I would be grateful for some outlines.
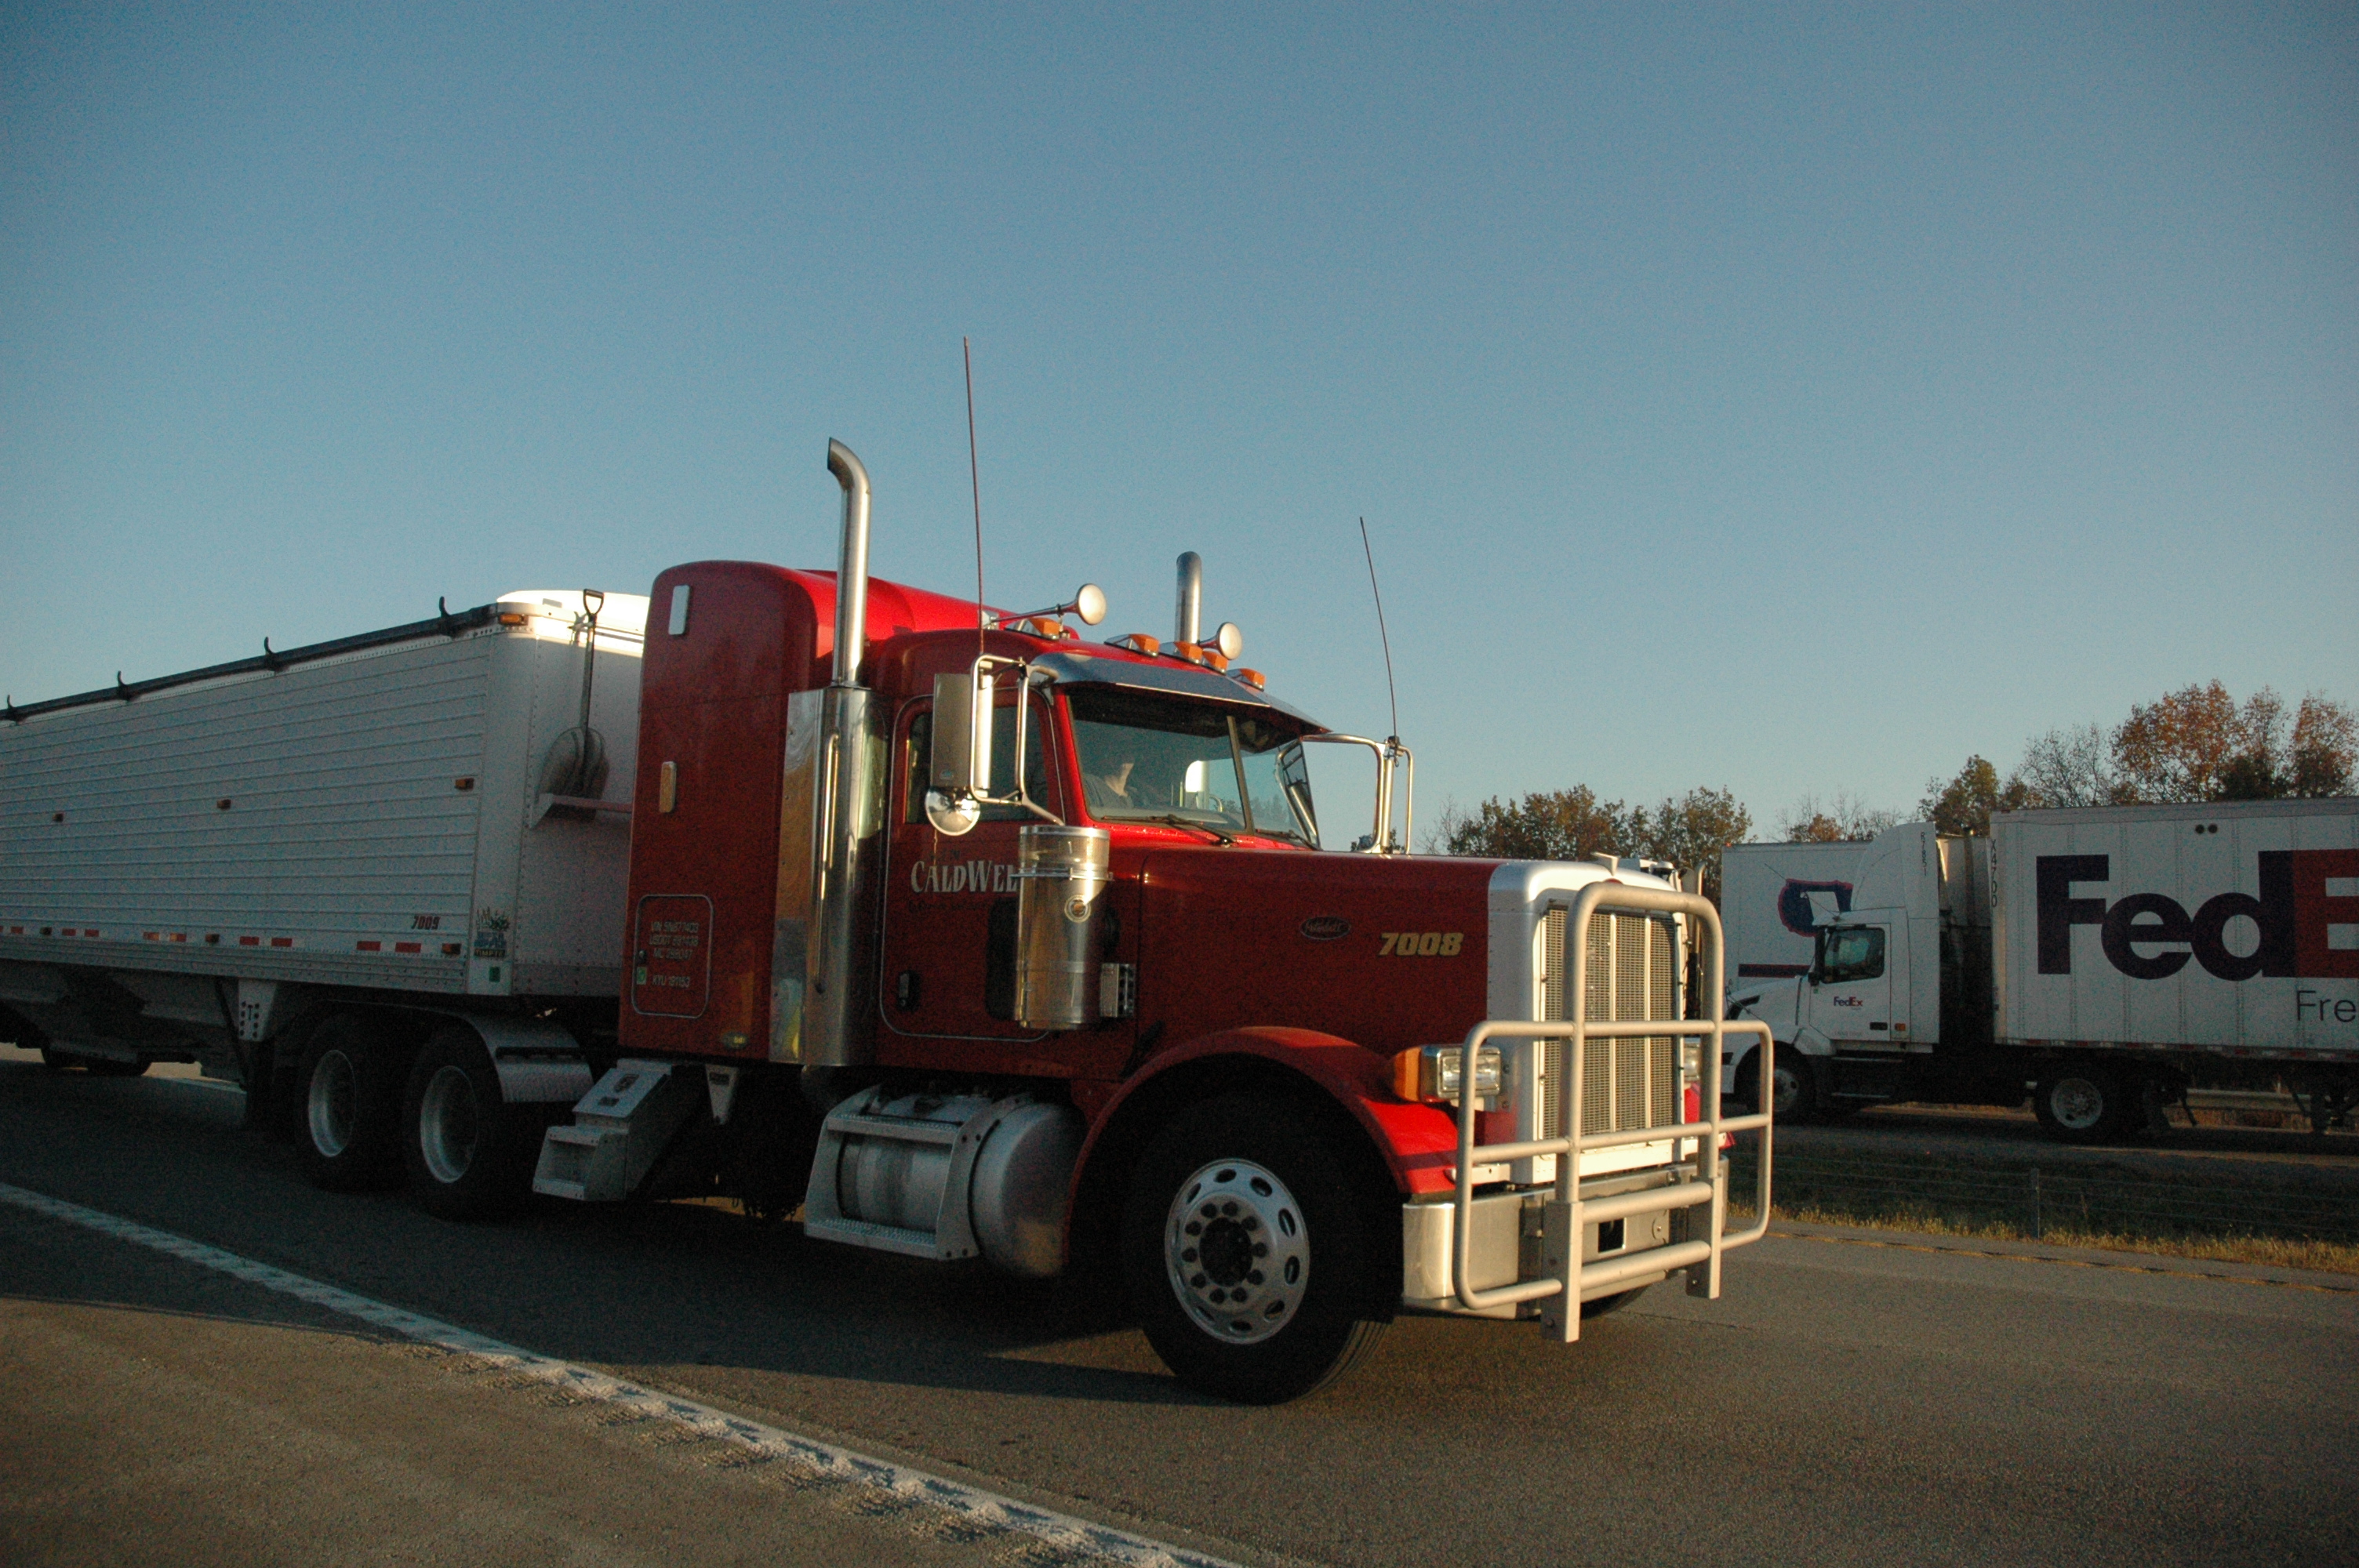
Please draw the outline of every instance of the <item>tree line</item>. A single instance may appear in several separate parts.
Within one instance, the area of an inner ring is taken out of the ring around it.
[[[2311,693],[2292,709],[2267,687],[2238,704],[2217,679],[2133,706],[2127,718],[2109,730],[2095,723],[2050,730],[2030,741],[2017,766],[2002,779],[1994,762],[1973,753],[1952,778],[1930,778],[1913,820],[1931,821],[1945,835],[1987,834],[1993,813],[2038,807],[2333,796],[2351,794],[2359,774],[2359,716],[2348,706]],[[1717,902],[1720,851],[1750,837],[1751,813],[1729,790],[1698,787],[1650,808],[1602,798],[1585,784],[1565,789],[1487,799],[1471,812],[1447,802],[1422,844],[1429,853],[1515,859],[1576,860],[1601,853],[1705,869],[1705,892]],[[1776,831],[1788,841],[1864,841],[1903,818],[1841,791],[1826,797],[1805,795],[1781,815]]]

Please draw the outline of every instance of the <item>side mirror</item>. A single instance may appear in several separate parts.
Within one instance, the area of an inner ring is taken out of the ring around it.
[[[988,676],[981,671],[940,675],[935,679],[927,805],[929,818],[940,831],[955,836],[969,830],[981,816],[974,798],[991,794],[993,696]]]

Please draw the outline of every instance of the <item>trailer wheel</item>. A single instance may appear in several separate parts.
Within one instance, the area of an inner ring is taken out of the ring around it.
[[[2050,1137],[2065,1142],[2086,1144],[2109,1141],[2118,1134],[2131,1110],[2131,1100],[2120,1077],[2104,1068],[2080,1064],[2068,1064],[2047,1072],[2038,1082],[2034,1094],[2034,1110],[2041,1125]]]
[[[325,1019],[310,1035],[299,1072],[299,1155],[314,1184],[332,1190],[357,1190],[385,1184],[397,1168],[395,1145],[398,1105],[390,1051],[370,1022],[349,1012]]]
[[[1383,1238],[1368,1236],[1337,1152],[1296,1114],[1268,1099],[1236,1094],[1193,1106],[1177,1116],[1151,1142],[1134,1173],[1121,1229],[1125,1282],[1151,1345],[1180,1379],[1200,1390],[1245,1403],[1274,1404],[1306,1394],[1343,1372],[1375,1338],[1384,1325],[1368,1320],[1371,1249]]]
[[[403,1101],[402,1152],[408,1191],[422,1209],[446,1219],[463,1220],[492,1217],[513,1209],[527,1189],[538,1124],[506,1104],[494,1064],[474,1031],[459,1024],[439,1029],[422,1046],[410,1071]]]

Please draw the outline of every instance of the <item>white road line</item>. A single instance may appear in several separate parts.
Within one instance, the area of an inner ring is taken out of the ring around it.
[[[90,1208],[0,1182],[0,1201],[160,1252],[374,1325],[410,1340],[473,1357],[564,1390],[578,1398],[603,1402],[905,1501],[948,1509],[971,1526],[1035,1537],[1063,1550],[1138,1568],[1237,1568],[1222,1560],[1061,1514],[728,1413],[691,1400],[647,1391],[602,1372],[544,1356],[213,1247]]]

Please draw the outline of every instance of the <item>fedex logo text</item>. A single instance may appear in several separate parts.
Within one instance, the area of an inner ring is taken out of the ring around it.
[[[2071,927],[2085,925],[2100,927],[2102,950],[2114,969],[2136,979],[2159,979],[2178,973],[2192,957],[2213,978],[2238,982],[2255,976],[2359,979],[2359,946],[2334,944],[2332,928],[2359,929],[2359,897],[2330,891],[2329,882],[2359,880],[2359,850],[2299,850],[2258,853],[2258,896],[2232,892],[2214,894],[2191,914],[2168,894],[2133,893],[2109,904],[2103,898],[2072,896],[2076,886],[2110,881],[2110,857],[2103,855],[2042,856],[2036,860],[2037,958],[2039,974],[2071,974]],[[2247,952],[2231,946],[2230,925],[2240,917],[2249,922],[2257,939]]]

